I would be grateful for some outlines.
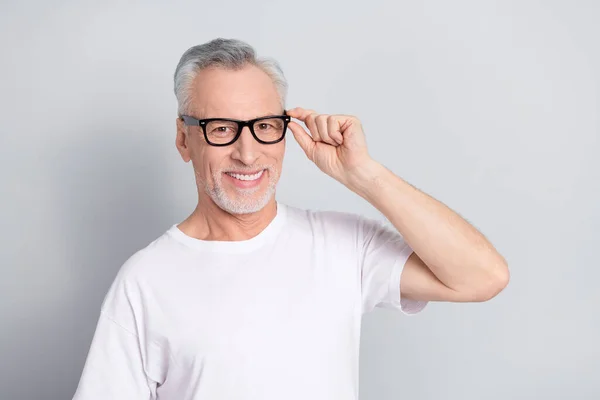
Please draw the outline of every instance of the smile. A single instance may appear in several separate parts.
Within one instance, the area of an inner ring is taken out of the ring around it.
[[[230,172],[226,172],[226,174],[236,179],[243,181],[252,181],[257,180],[261,177],[264,172],[264,170],[262,170],[254,174],[249,175],[247,174],[242,174]]]

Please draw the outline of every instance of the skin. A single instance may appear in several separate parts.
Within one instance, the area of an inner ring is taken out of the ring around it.
[[[200,130],[196,127],[185,126],[178,117],[176,144],[178,150],[184,162],[192,162],[198,190],[198,205],[192,214],[178,226],[188,236],[204,240],[244,240],[254,237],[266,227],[277,213],[274,195],[268,196],[268,201],[256,212],[240,212],[250,204],[260,202],[278,182],[285,151],[285,140],[276,144],[266,145],[260,144],[253,138],[249,128],[245,127],[237,141],[229,146],[217,147],[207,144]],[[278,93],[270,78],[260,68],[248,66],[240,70],[234,71],[215,68],[201,71],[196,77],[191,87],[192,99],[192,107],[188,114],[197,118],[228,118],[246,120],[269,115],[282,115],[283,111]],[[244,191],[234,186],[222,170],[233,170],[246,173],[254,172],[266,168],[258,188]],[[223,209],[207,191],[219,191],[229,199],[229,209]]]
[[[323,115],[300,107],[288,111],[289,115],[305,123],[309,130],[310,134],[297,123],[290,124],[290,129],[307,156],[323,171],[362,197],[385,215],[401,234],[414,251],[403,269],[400,288],[403,298],[430,301],[479,302],[490,300],[506,287],[510,278],[506,261],[483,235],[459,215],[437,200],[417,189],[371,158],[368,152],[362,125],[357,117],[344,115]]]
[[[442,203],[414,187],[373,159],[369,154],[362,125],[357,117],[349,115],[327,115],[299,107],[287,111],[289,115],[306,126],[306,131],[298,122],[290,121],[289,128],[308,158],[324,172],[366,200],[383,213],[401,234],[414,251],[404,267],[401,280],[401,291],[403,298],[431,301],[474,302],[486,301],[494,297],[505,288],[509,280],[509,273],[506,261],[477,229]],[[276,203],[273,195],[259,211],[242,214],[231,213],[219,207],[204,188],[219,186],[214,172],[224,168],[238,168],[246,170],[268,165],[271,183],[278,181],[285,149],[284,141],[274,145],[262,145],[255,141],[247,127],[234,145],[221,148],[208,146],[201,135],[194,134],[178,120],[177,125],[177,147],[184,161],[192,161],[196,175],[199,200],[195,210],[179,227],[186,234],[203,240],[243,240],[255,236],[267,226],[276,214]],[[192,115],[198,118],[219,117],[250,119],[265,115],[282,113],[279,98],[274,86],[266,74],[255,67],[249,66],[239,71],[212,70],[200,72],[193,84],[193,106]],[[240,204],[248,200],[236,192],[236,188],[225,183],[223,189],[235,203]],[[254,200],[268,192],[268,185],[264,179],[259,190],[252,194]]]

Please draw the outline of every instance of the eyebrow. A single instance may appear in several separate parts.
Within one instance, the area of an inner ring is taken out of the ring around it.
[[[225,116],[220,115],[218,116],[199,116],[196,118],[200,120],[205,119],[220,119],[218,118],[227,119],[231,119],[239,121],[246,121],[260,118],[270,116],[279,116],[284,115],[284,110],[282,110],[278,112],[274,112],[264,113],[260,115],[255,115],[254,117],[247,119],[243,119]]]

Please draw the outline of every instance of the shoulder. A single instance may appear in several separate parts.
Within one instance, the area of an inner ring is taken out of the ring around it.
[[[317,225],[337,227],[348,227],[354,225],[360,220],[360,216],[352,213],[332,210],[321,210],[301,208],[292,206],[286,206],[288,222],[293,224],[306,226]]]
[[[169,231],[167,231],[145,246],[132,253],[122,264],[118,270],[114,279],[103,302],[103,308],[115,300],[124,297],[130,298],[139,296],[155,282],[160,281],[168,271],[177,255],[182,253],[186,249],[182,246],[178,246],[178,243],[170,237]]]
[[[307,209],[296,207],[286,206],[288,223],[293,227],[300,228],[312,231],[323,231],[340,233],[340,235],[357,234],[361,235],[370,231],[384,229],[384,223],[373,218],[364,216],[356,213],[334,210],[325,210]]]
[[[169,230],[142,248],[132,253],[130,257],[126,259],[119,270],[117,277],[126,280],[132,280],[143,279],[145,276],[150,275],[157,270],[172,262],[173,256],[185,249],[177,243],[170,235],[170,228]]]

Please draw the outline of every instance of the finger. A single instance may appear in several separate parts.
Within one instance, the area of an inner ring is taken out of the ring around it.
[[[328,132],[330,137],[340,145],[343,143],[343,137],[341,129],[341,122],[338,117],[334,116],[329,116],[327,120]]]
[[[286,111],[287,114],[292,117],[300,120],[304,122],[309,115],[315,113],[315,111],[310,109],[306,109],[299,107],[297,107]]]
[[[316,144],[313,139],[300,125],[293,121],[290,121],[288,125],[289,128],[292,132],[294,137],[300,146],[307,156],[308,158],[312,160],[312,155]]]
[[[316,124],[316,118],[318,114],[314,112],[307,116],[306,116],[303,122],[309,130],[312,137],[313,141],[322,141],[318,128]]]
[[[322,141],[326,143],[335,146],[339,145],[331,138],[328,126],[328,119],[329,115],[319,115],[315,117],[315,122],[320,136]]]

